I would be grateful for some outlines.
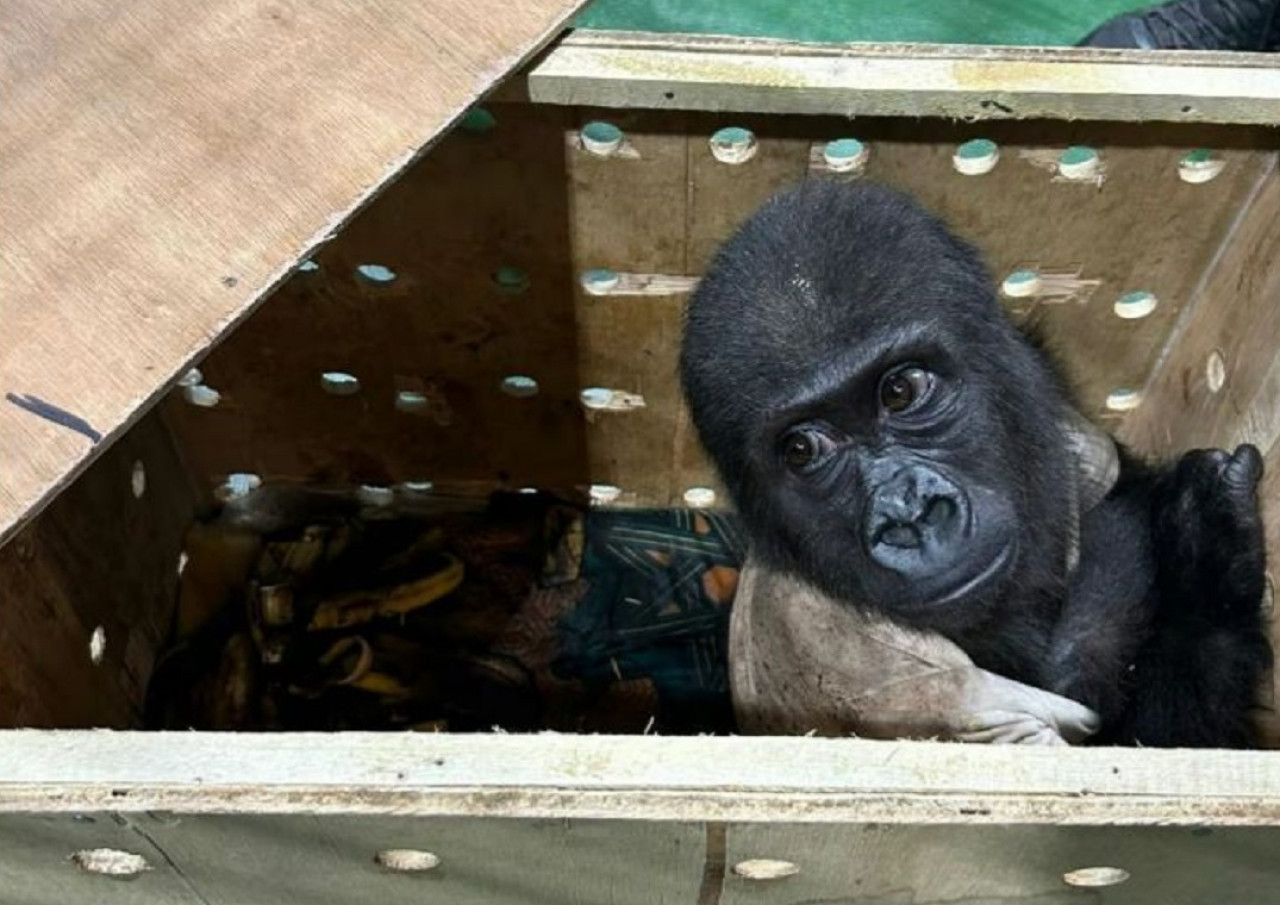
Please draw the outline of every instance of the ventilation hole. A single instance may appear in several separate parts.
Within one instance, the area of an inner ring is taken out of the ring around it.
[[[719,130],[712,135],[709,141],[710,149],[715,159],[726,164],[735,165],[745,163],[755,156],[758,148],[755,136],[750,130],[739,127],[727,127]]]
[[[621,129],[612,123],[601,121],[593,121],[584,125],[580,131],[579,136],[582,147],[587,152],[597,156],[606,157],[613,155],[622,147],[625,136]]]
[[[182,391],[184,400],[194,406],[211,408],[217,406],[221,400],[220,392],[204,384],[199,384],[192,386],[183,386]]]
[[[144,464],[140,461],[135,461],[132,467],[131,476],[131,489],[134,497],[139,499],[145,494],[147,482],[146,470]]]
[[[357,276],[367,282],[376,285],[386,285],[392,282],[397,278],[397,274],[390,268],[379,264],[360,264],[356,269]]]
[[[200,385],[204,382],[204,377],[200,368],[191,368],[177,380],[177,385],[181,387],[188,387]]]
[[[459,129],[475,134],[486,133],[493,130],[497,124],[496,118],[488,109],[481,107],[473,107],[463,116],[459,123]]]
[[[1113,305],[1114,312],[1119,318],[1131,320],[1143,318],[1151,314],[1156,308],[1159,300],[1151,293],[1146,291],[1133,291],[1124,294]]]
[[[313,260],[308,259],[303,261],[298,265],[297,270],[303,273],[309,273],[317,271],[320,269],[320,265]]]
[[[1016,270],[1009,274],[1002,283],[1001,289],[1004,295],[1013,298],[1019,298],[1030,297],[1036,294],[1041,288],[1041,280],[1039,274],[1032,270]]]
[[[221,501],[227,501],[244,497],[258,489],[262,483],[261,477],[253,473],[233,473],[228,475],[224,481],[214,493]]]
[[[1094,149],[1084,146],[1072,146],[1063,151],[1058,158],[1057,165],[1058,173],[1064,178],[1072,180],[1085,180],[1096,176],[1101,163],[1099,154]]]
[[[492,275],[493,281],[500,290],[509,293],[519,293],[528,288],[530,281],[525,271],[520,268],[512,266],[501,266]]]
[[[717,497],[716,493],[713,489],[706,487],[693,487],[687,489],[683,495],[684,504],[692,508],[706,508],[714,505]]]
[[[107,642],[105,630],[103,626],[99,625],[92,631],[89,643],[89,654],[91,662],[96,666],[102,663],[105,655]]]
[[[390,487],[375,485],[363,485],[356,490],[356,497],[360,502],[368,506],[386,506],[394,501],[394,492]]]
[[[1208,356],[1206,362],[1206,380],[1208,388],[1211,393],[1216,394],[1221,391],[1225,384],[1226,378],[1226,362],[1222,351],[1214,349]]]
[[[430,401],[425,393],[413,390],[403,390],[396,393],[394,405],[395,409],[403,412],[417,414],[424,413],[430,409]]]
[[[359,393],[361,387],[359,379],[353,375],[345,372],[330,371],[322,374],[320,380],[322,389],[329,394],[337,396],[351,396]]]
[[[860,141],[854,138],[843,138],[828,142],[824,147],[823,158],[828,168],[834,172],[843,173],[856,171],[864,167],[869,157],[869,148]]]
[[[617,501],[621,496],[622,492],[621,488],[615,485],[601,484],[592,484],[589,490],[589,495],[591,503],[597,505],[607,505]]]
[[[1178,171],[1179,177],[1182,181],[1193,184],[1199,184],[1209,182],[1218,176],[1225,167],[1225,160],[1214,155],[1212,151],[1205,149],[1197,149],[1184,156],[1179,162]]]
[[[1137,408],[1141,401],[1141,393],[1137,390],[1126,388],[1117,388],[1107,396],[1105,403],[1107,409],[1117,412],[1127,412]]]
[[[603,268],[585,270],[580,277],[580,282],[585,291],[593,295],[604,295],[616,289],[620,283],[620,277],[618,273],[612,270]]]
[[[1126,881],[1130,878],[1129,872],[1121,868],[1109,867],[1093,867],[1074,870],[1063,874],[1063,881],[1069,885],[1077,887],[1104,887],[1117,885]]]
[[[501,383],[501,391],[510,396],[518,398],[526,398],[536,396],[539,391],[539,384],[534,378],[523,375],[511,375],[503,379]]]
[[[981,138],[968,141],[960,145],[955,152],[952,159],[954,169],[964,175],[983,175],[993,170],[999,159],[999,149],[996,143],[988,139]]]
[[[105,876],[120,877],[135,876],[151,869],[146,859],[139,855],[125,851],[103,848],[75,852],[71,857],[72,861],[86,872]]]
[[[793,862],[773,859],[750,859],[736,863],[733,867],[733,872],[740,877],[750,880],[771,880],[780,879],[795,875],[800,872],[800,867]]]
[[[439,866],[440,860],[438,856],[428,851],[401,849],[380,851],[376,856],[376,863],[389,870],[400,872],[421,872],[433,870]]]
[[[431,494],[435,489],[435,484],[431,481],[405,481],[397,485],[397,489],[406,494],[411,495],[426,495]]]

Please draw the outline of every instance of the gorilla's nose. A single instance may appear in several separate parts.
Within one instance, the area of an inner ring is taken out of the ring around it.
[[[872,559],[882,566],[905,574],[922,576],[950,562],[958,551],[967,518],[964,496],[954,484],[937,472],[925,466],[915,465],[899,470],[875,489],[867,514],[866,534]]]

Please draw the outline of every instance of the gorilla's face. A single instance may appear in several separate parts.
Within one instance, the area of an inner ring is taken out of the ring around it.
[[[1058,423],[1066,401],[1042,358],[1006,321],[977,255],[907,198],[871,185],[841,187],[819,182],[768,203],[721,251],[691,302],[682,357],[683,381],[695,423],[750,530],[755,548],[773,567],[795,571],[835,596],[894,614],[912,623],[945,631],[973,627],[1014,594],[1063,579],[1071,464]]]

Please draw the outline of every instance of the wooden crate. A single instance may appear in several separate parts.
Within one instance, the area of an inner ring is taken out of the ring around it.
[[[1091,415],[1149,454],[1250,440],[1267,451],[1267,523],[1272,552],[1280,551],[1279,309],[1273,302],[1280,223],[1274,121],[1280,109],[1280,72],[1266,59],[1193,53],[1160,60],[1120,52],[803,46],[667,36],[575,34],[495,91],[483,117],[459,118],[495,77],[525,57],[574,4],[528,3],[512,33],[490,27],[509,7],[473,2],[448,26],[430,3],[420,13],[233,3],[173,35],[165,6],[102,31],[86,6],[57,24],[88,68],[15,99],[27,116],[51,102],[75,128],[0,132],[0,197],[22,202],[0,228],[15,265],[0,287],[6,335],[0,366],[7,393],[57,406],[0,409],[4,545],[0,552],[0,724],[28,729],[0,732],[0,898],[22,903],[359,901],[539,902],[1060,902],[1087,895],[1072,885],[1123,881],[1096,902],[1265,902],[1280,873],[1270,852],[1280,823],[1280,762],[1276,753],[1044,749],[806,739],[399,735],[222,735],[125,732],[132,726],[172,609],[185,528],[230,473],[348,486],[432,480],[438,488],[617,486],[619,505],[681,506],[688,490],[715,486],[676,390],[675,355],[683,303],[712,250],[762,198],[813,173],[825,141],[853,136],[871,148],[866,176],[908,188],[978,243],[997,275],[1037,266],[1062,292],[1008,306],[1047,329]],[[58,208],[36,190],[52,159],[71,180],[98,150],[83,137],[108,134],[163,163],[150,172],[109,168]],[[188,121],[115,69],[143,35],[175,41],[162,73],[194,107]],[[45,6],[24,3],[8,33],[26,42],[0,84],[23,90],[53,46],[36,34]],[[1098,150],[1105,177],[1088,185],[1055,179],[1053,159],[1074,144]],[[148,870],[120,883],[67,859],[99,848],[142,857]],[[960,176],[951,165],[956,146],[979,136],[999,143],[1001,162],[985,176]],[[758,151],[740,166],[715,159],[708,138],[725,125],[751,129]],[[623,130],[623,151],[603,158],[582,147],[581,127],[603,119]],[[641,395],[644,407],[605,412],[582,405],[587,387]],[[1180,180],[1179,161],[1201,148],[1223,165],[1209,182]],[[491,41],[456,79],[447,36]],[[387,850],[411,850],[433,870],[407,875],[377,862]],[[178,382],[194,364],[218,404],[194,406]],[[306,47],[294,77],[315,92],[282,87],[278,55]],[[359,65],[348,60],[352,35],[370,40],[400,35]],[[588,292],[583,275],[605,267],[623,276],[616,291]],[[358,376],[358,394],[325,394],[323,372]],[[87,107],[88,87],[110,76],[127,87]],[[237,25],[241,41],[226,60],[207,49]],[[537,380],[536,396],[502,392],[511,376]],[[130,132],[129,109],[146,111],[152,131]],[[1133,319],[1135,291],[1154,296],[1155,308]],[[749,877],[758,858],[788,877]],[[212,72],[225,75],[224,93],[204,91]],[[283,28],[304,29],[308,42],[282,41]],[[361,276],[373,264],[395,278]]]

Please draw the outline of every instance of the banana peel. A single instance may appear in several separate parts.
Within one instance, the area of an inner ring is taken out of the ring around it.
[[[307,627],[309,631],[321,631],[347,628],[381,618],[403,615],[433,603],[449,595],[461,585],[466,570],[458,558],[450,554],[440,554],[445,565],[424,578],[379,589],[360,589],[322,600],[318,604]]]

